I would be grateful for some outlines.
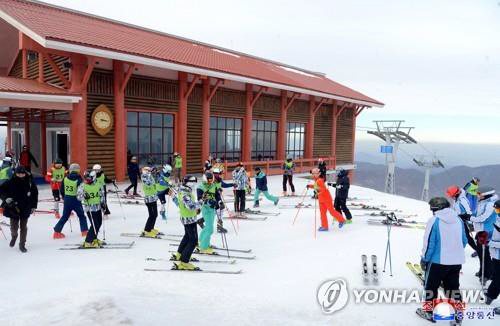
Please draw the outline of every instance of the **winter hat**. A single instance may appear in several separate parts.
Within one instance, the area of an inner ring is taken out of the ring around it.
[[[442,197],[434,197],[429,201],[430,209],[433,211],[435,211],[450,207],[450,203],[449,202],[446,198]]]
[[[72,163],[69,168],[69,171],[70,173],[74,172],[79,173],[80,171],[80,165],[77,163]]]
[[[18,174],[26,174],[26,170],[23,166],[19,166],[15,168],[15,173]]]

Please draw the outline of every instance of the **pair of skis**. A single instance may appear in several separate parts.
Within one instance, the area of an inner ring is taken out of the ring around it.
[[[370,281],[370,273],[368,263],[368,256],[364,254],[361,256],[362,266],[362,272],[363,282],[367,285]],[[371,274],[371,278],[374,284],[378,284],[378,275],[377,256],[375,255],[371,255]]]
[[[422,285],[425,283],[425,274],[420,265],[420,264],[413,263],[409,262],[406,262],[406,265],[409,270],[414,274]]]
[[[386,225],[390,224],[391,226],[407,228],[425,229],[426,225],[416,221],[407,221],[403,219],[402,219],[395,221],[390,221],[386,219],[368,219],[367,222],[368,224],[377,225]]]
[[[94,248],[86,248],[81,244],[65,244],[65,247],[59,248],[59,250],[80,250],[78,249],[86,250],[90,250],[111,249],[132,249],[132,248],[135,243],[135,241],[131,241],[133,242],[125,243],[108,243],[104,244],[100,247]]]
[[[241,274],[243,270],[215,270],[211,269],[207,270],[197,267],[193,270],[178,269],[179,260],[176,260],[173,255],[170,259],[156,258],[152,258],[150,257],[146,258],[146,261],[155,262],[167,262],[169,261],[174,263],[170,269],[164,268],[145,268],[144,271],[167,272],[177,271],[194,272],[204,273],[221,274]],[[195,257],[191,257],[190,261],[191,263],[212,264],[225,264],[232,265],[236,264],[236,259],[222,260],[216,260],[200,259]]]

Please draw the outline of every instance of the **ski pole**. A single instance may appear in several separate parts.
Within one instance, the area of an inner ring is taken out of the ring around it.
[[[70,214],[68,218],[70,226],[70,230],[72,234],[73,231],[72,226],[71,215],[71,211]]]
[[[227,256],[229,260],[230,257],[229,250],[227,242],[227,238],[224,232],[221,232],[222,247],[224,248],[225,247],[227,251]],[[222,222],[221,214],[222,214],[220,210],[217,210],[217,215],[218,219]]]
[[[299,206],[295,217],[292,224],[293,226],[294,224],[303,205],[303,203],[308,192],[308,189],[310,188],[306,188],[303,197],[302,195],[302,199],[300,203],[299,202]]]
[[[126,220],[122,204],[120,198],[119,194],[119,190],[116,184],[114,182],[113,186],[114,185],[116,192],[117,198],[119,202],[120,207],[122,212],[123,219]]]
[[[231,215],[231,212],[230,212],[228,207],[222,194],[221,192],[221,199],[223,203],[228,214],[228,216],[232,224],[234,230],[237,235],[238,233],[236,227],[233,221],[233,219]]]
[[[314,237],[316,240],[316,235],[317,231],[316,226],[317,228],[317,208],[316,210],[317,204],[317,199],[315,199],[314,212]]]
[[[484,244],[482,244],[482,261],[481,263],[482,267],[482,271],[481,280],[482,290],[484,291],[485,284],[484,280],[485,268],[485,249],[486,245]]]

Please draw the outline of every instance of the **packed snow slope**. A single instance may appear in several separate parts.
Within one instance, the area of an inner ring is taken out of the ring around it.
[[[204,269],[244,270],[240,275],[205,274],[190,272],[146,272],[143,268],[171,268],[171,261],[156,262],[146,261],[146,257],[169,258],[170,241],[120,237],[121,232],[141,232],[148,214],[144,205],[119,205],[115,194],[110,193],[108,199],[112,215],[105,221],[106,241],[111,242],[137,241],[131,250],[57,250],[67,244],[82,242],[76,217],[71,217],[73,233],[68,222],[63,231],[67,237],[62,240],[52,240],[52,229],[57,221],[52,215],[36,214],[30,218],[27,245],[28,253],[22,254],[17,247],[10,248],[7,241],[0,239],[0,326],[27,325],[107,325],[288,325],[430,325],[427,321],[417,318],[415,310],[420,304],[355,304],[352,297],[344,309],[329,315],[323,314],[317,302],[316,293],[321,283],[328,279],[345,278],[351,288],[364,288],[361,272],[361,254],[378,255],[380,278],[379,285],[369,285],[370,288],[420,289],[416,276],[407,271],[405,261],[419,262],[423,230],[417,229],[393,228],[391,237],[393,276],[382,273],[387,237],[387,227],[367,224],[366,211],[352,210],[355,222],[339,230],[337,223],[329,232],[316,233],[319,223],[319,212],[311,208],[300,209],[295,225],[291,224],[298,210],[291,208],[278,208],[281,205],[292,205],[299,202],[301,198],[282,198],[277,208],[265,199],[261,200],[260,210],[282,213],[262,221],[236,221],[237,235],[230,221],[226,219],[224,225],[229,231],[227,238],[230,248],[251,248],[256,260],[239,260],[235,265],[213,264],[197,264]],[[371,205],[384,205],[392,209],[400,209],[406,214],[417,214],[416,220],[425,221],[431,216],[426,202],[381,193],[370,189],[352,186],[349,197],[363,198],[363,203]],[[465,263],[460,285],[465,288],[479,288],[479,282],[473,275],[478,269],[478,259],[470,257],[471,249],[467,246]],[[177,208],[170,201],[167,224],[158,217],[156,227],[167,234],[184,234]],[[268,181],[271,194],[281,194],[282,176],[272,176]],[[309,180],[295,176],[294,180],[297,194],[302,193]],[[498,325],[498,321],[467,321],[467,325]],[[43,186],[39,198],[51,197],[49,188]],[[221,238],[219,234],[213,234],[212,243],[221,246]],[[39,208],[51,209],[53,203],[41,202]],[[314,203],[309,191],[304,203]],[[230,201],[230,191],[225,190],[225,199]],[[10,240],[8,227],[2,226],[5,232]],[[247,201],[247,208],[253,204]]]

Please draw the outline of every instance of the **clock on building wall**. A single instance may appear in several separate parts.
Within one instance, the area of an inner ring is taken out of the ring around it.
[[[103,104],[100,104],[93,112],[91,118],[91,122],[94,129],[99,135],[103,136],[107,134],[112,128],[113,124],[113,116],[111,111]]]

